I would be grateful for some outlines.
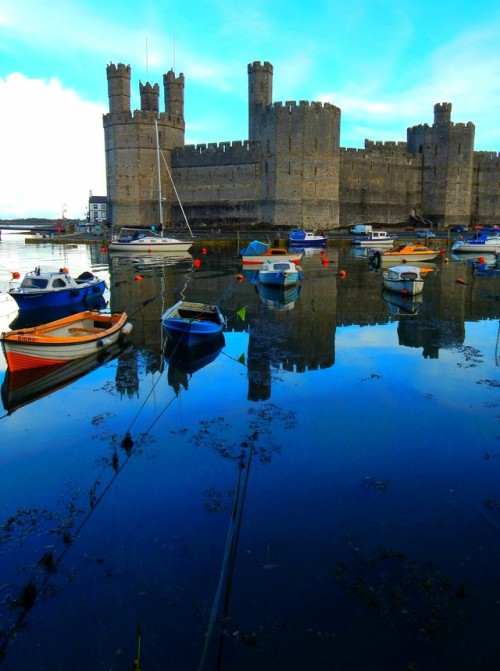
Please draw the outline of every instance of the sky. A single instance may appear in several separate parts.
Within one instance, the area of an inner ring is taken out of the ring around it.
[[[341,108],[341,146],[363,148],[365,140],[406,141],[406,128],[423,123],[432,124],[435,103],[452,102],[452,122],[475,124],[475,149],[500,153],[500,3],[496,0],[476,2],[421,0],[317,0],[312,1],[256,0],[240,4],[231,0],[191,0],[187,5],[169,0],[106,0],[51,0],[2,0],[0,7],[0,220],[28,217],[85,218],[89,195],[106,195],[103,116],[108,110],[106,66],[110,63],[131,65],[131,109],[139,109],[139,82],[159,83],[163,110],[163,74],[171,69],[185,76],[186,144],[242,140],[248,139],[248,63],[270,61],[274,66],[273,101],[327,101]]]

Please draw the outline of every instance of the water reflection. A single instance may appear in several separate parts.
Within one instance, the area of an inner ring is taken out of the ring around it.
[[[342,243],[326,249],[327,265],[318,254],[304,257],[302,290],[293,310],[269,310],[250,281],[236,279],[241,270],[229,245],[214,245],[172,265],[126,258],[109,258],[92,248],[93,263],[109,272],[109,309],[125,309],[134,323],[130,350],[18,408],[2,418],[0,549],[2,556],[0,595],[0,649],[5,667],[20,671],[46,668],[51,659],[75,671],[93,668],[132,668],[137,649],[137,624],[141,623],[143,661],[146,668],[299,670],[337,668],[493,668],[499,654],[496,595],[491,587],[499,553],[498,434],[498,328],[500,306],[498,278],[474,276],[471,266],[438,260],[438,271],[429,275],[417,309],[404,304],[390,309],[382,289],[382,275]],[[221,348],[196,360],[178,359],[166,348],[160,318],[165,308],[181,298],[219,303],[229,322]],[[68,249],[65,265],[78,269]]]

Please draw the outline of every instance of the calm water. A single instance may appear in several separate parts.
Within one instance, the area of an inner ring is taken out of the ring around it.
[[[0,248],[0,287],[4,292],[13,271],[26,272],[36,266],[67,267],[73,275],[90,268],[107,280],[109,309],[126,309],[134,325],[129,347],[55,379],[35,380],[9,397],[5,378],[0,453],[0,641],[4,655],[0,665],[12,671],[131,669],[140,647],[140,667],[148,671],[219,669],[229,671],[497,669],[500,650],[498,627],[500,619],[500,496],[499,355],[500,279],[473,276],[470,266],[441,256],[418,302],[392,305],[382,297],[380,271],[369,271],[366,257],[346,244],[328,248],[328,266],[317,252],[304,257],[302,288],[281,311],[246,278],[239,283],[235,243],[193,248],[193,255],[175,262],[108,257],[97,247],[24,244],[24,236],[4,233]],[[200,362],[171,362],[165,354],[160,314],[180,296],[219,303],[229,322],[222,347]],[[2,331],[18,314],[5,293],[0,294]]]

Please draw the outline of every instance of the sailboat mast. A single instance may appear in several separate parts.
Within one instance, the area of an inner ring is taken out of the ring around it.
[[[157,165],[158,187],[158,194],[159,216],[159,221],[161,228],[161,233],[163,236],[163,207],[162,202],[161,179],[161,175],[160,152],[159,137],[158,124],[156,118],[155,121],[156,146],[157,156]]]

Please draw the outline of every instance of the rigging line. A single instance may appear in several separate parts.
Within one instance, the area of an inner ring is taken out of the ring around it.
[[[239,503],[239,493],[241,485],[241,474],[243,466],[241,460],[238,469],[238,479],[236,492],[228,532],[222,565],[210,618],[205,635],[205,641],[204,646],[198,667],[198,671],[202,671],[204,667],[209,644],[213,630],[223,585],[223,581],[230,555],[233,537],[236,526],[235,522],[237,518],[237,510]]]
[[[229,608],[235,564],[243,514],[244,504],[245,503],[251,464],[254,451],[254,447],[252,442],[247,463],[241,467],[246,467],[246,472],[244,481],[243,492],[240,497],[238,511],[238,518],[236,524],[236,529],[231,548],[231,554],[228,567],[226,582],[226,592],[224,602],[222,619],[226,619]],[[225,635],[221,632],[218,651],[217,670],[221,669],[223,645],[225,641]]]
[[[162,151],[160,149],[160,153],[167,170],[168,175],[171,183],[179,205],[184,218],[186,224],[190,233],[191,237],[194,237],[186,215],[180,199],[171,174],[169,167]]]

